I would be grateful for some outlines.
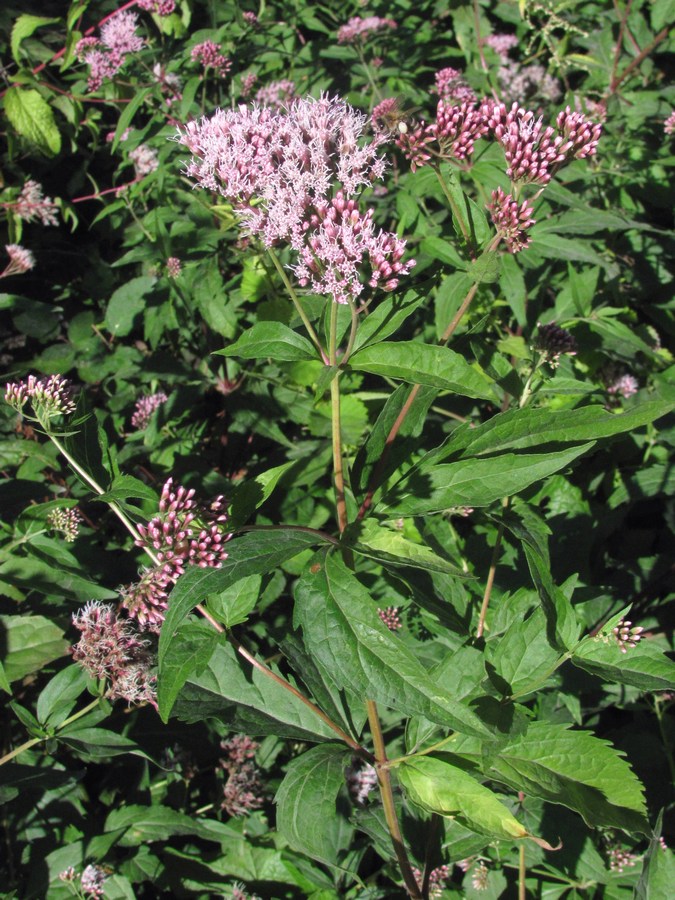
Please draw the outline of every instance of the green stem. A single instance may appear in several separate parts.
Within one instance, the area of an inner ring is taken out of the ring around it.
[[[525,881],[526,877],[525,848],[524,844],[521,844],[519,851],[519,863],[518,886],[518,900],[526,900],[526,886]]]
[[[333,462],[338,526],[341,534],[347,526],[347,514],[344,487],[344,479],[341,434],[339,371],[331,381],[331,412]],[[337,364],[337,320],[338,310],[337,303],[333,301],[331,306],[329,345],[329,365],[334,368]]]
[[[480,611],[478,624],[476,632],[476,638],[481,638],[483,634],[488,606],[492,591],[504,532],[504,523],[500,522],[494,547]],[[510,498],[504,498],[502,504],[504,511],[508,508],[510,502]]]
[[[433,745],[421,751],[416,751],[401,757],[388,760],[387,765],[388,768],[393,768],[410,759],[416,758],[436,752],[452,741],[456,739],[456,734],[452,733]]]
[[[328,358],[310,321],[302,306],[295,290],[286,272],[276,254],[271,248],[267,248],[267,252],[271,259],[288,292],[291,299],[311,339],[318,351],[324,364],[328,364]]]
[[[422,895],[415,879],[403,840],[397,816],[393,794],[390,771],[386,764],[387,760],[385,745],[375,701],[367,700],[368,718],[375,748],[376,768],[385,817],[394,849],[408,894],[414,900],[422,900]]]
[[[347,347],[340,360],[339,366],[344,366],[348,361],[352,352],[355,341],[358,328],[358,313],[353,301],[350,297],[348,300],[351,314],[351,324],[349,337]]]
[[[366,76],[370,85],[374,95],[374,99],[381,100],[381,93],[372,75],[371,69],[366,60],[361,47],[358,42],[354,45],[357,53],[366,73]]]
[[[44,741],[51,739],[66,727],[85,715],[98,705],[101,698],[97,697],[81,710],[65,720],[55,729],[54,734],[46,735],[44,737],[32,738],[0,758],[0,766],[14,758],[26,750]]]

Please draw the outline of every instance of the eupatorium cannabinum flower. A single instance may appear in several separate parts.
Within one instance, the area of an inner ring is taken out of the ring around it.
[[[612,630],[612,634],[622,653],[626,653],[628,649],[634,648],[641,639],[644,628],[640,626],[632,626],[632,621],[621,619]]]
[[[476,95],[472,89],[465,80],[462,72],[451,67],[447,67],[438,71],[435,76],[435,83],[436,91],[443,100],[457,103],[470,102],[476,101]]]
[[[20,245],[14,244],[5,245],[5,249],[10,260],[4,270],[0,273],[0,277],[8,277],[15,274],[21,274],[31,270],[35,264],[35,259],[33,253]]]
[[[360,192],[384,174],[385,161],[378,151],[384,135],[367,141],[363,136],[367,118],[337,98],[295,100],[285,111],[240,106],[238,110],[220,110],[212,117],[179,129],[179,139],[194,155],[186,171],[198,184],[221,194],[234,205],[247,232],[260,238],[267,248],[286,242],[300,255],[294,270],[301,282],[342,302],[361,293],[363,276],[371,286],[393,290],[400,275],[406,274],[415,262],[400,262],[405,244],[396,235],[382,231],[373,224],[371,210],[362,213],[355,202]]]
[[[47,517],[47,524],[53,530],[63,534],[65,542],[73,542],[77,536],[82,516],[80,512],[75,508],[57,508],[49,513]]]
[[[119,72],[126,60],[127,55],[141,50],[145,44],[144,40],[136,34],[138,18],[135,13],[128,11],[120,11],[112,16],[100,29],[100,39],[93,37],[82,38],[76,46],[76,56],[90,66],[88,89],[92,91],[98,90],[106,78],[110,78]]]
[[[180,259],[176,257],[169,257],[166,261],[167,276],[173,279],[178,278],[181,274],[182,268],[182,264]]]
[[[220,744],[227,756],[219,761],[221,766],[228,774],[223,790],[223,798],[221,805],[230,816],[239,817],[262,807],[264,803],[264,787],[259,769],[254,761],[255,753],[259,745],[246,735],[238,735]]]
[[[25,183],[18,198],[14,203],[10,204],[16,215],[21,219],[27,222],[39,221],[46,226],[56,226],[58,222],[58,208],[52,199],[44,196],[42,186],[36,181],[29,179]]]
[[[355,43],[357,40],[364,41],[371,35],[377,32],[387,29],[397,29],[397,24],[394,20],[386,18],[381,18],[377,16],[370,16],[363,19],[357,16],[351,18],[347,23],[339,28],[337,34],[338,44]]]
[[[487,206],[497,233],[504,241],[510,253],[516,253],[526,248],[530,242],[530,237],[525,231],[536,222],[531,216],[533,210],[526,201],[519,205],[510,194],[506,194],[500,187],[492,192],[491,202]]]
[[[146,525],[137,526],[141,538],[136,542],[138,546],[150,550],[158,564],[143,573],[139,582],[122,590],[122,604],[145,630],[158,630],[163,620],[170,590],[189,565],[204,567],[220,567],[227,556],[225,545],[230,536],[223,528],[227,518],[223,496],[216,497],[208,504],[197,502],[194,489],[187,490],[181,486],[174,487],[171,477],[163,487],[158,514]]]
[[[201,63],[204,69],[212,68],[220,77],[225,77],[231,67],[231,61],[221,53],[220,46],[212,41],[208,40],[193,47],[191,53],[191,60]]]
[[[147,395],[140,398],[136,403],[134,411],[131,420],[132,427],[138,430],[144,430],[149,423],[154,411],[168,400],[168,396],[164,392],[160,391],[151,395]]]
[[[73,624],[81,633],[80,641],[72,648],[73,659],[81,664],[91,676],[107,682],[106,696],[111,699],[124,699],[131,704],[147,702],[156,707],[155,688],[155,676],[150,672],[155,660],[148,649],[148,641],[139,637],[128,619],[120,619],[110,605],[91,600],[77,613],[73,615]]]
[[[675,130],[675,111],[675,109],[666,120],[664,124],[664,132],[667,134],[672,134]]]
[[[19,412],[23,412],[26,404],[30,401],[36,416],[40,419],[71,414],[76,410],[76,404],[72,395],[72,388],[70,382],[59,375],[52,375],[45,379],[39,379],[30,374],[28,380],[7,384],[5,394],[5,401]]]
[[[554,323],[543,324],[538,323],[538,332],[533,345],[536,350],[543,354],[547,362],[553,367],[557,367],[561,354],[576,355],[576,340],[570,332]]]
[[[347,785],[350,795],[357,806],[364,806],[369,795],[378,784],[377,772],[373,766],[355,757],[345,771]]]
[[[428,887],[428,897],[433,900],[442,896],[444,889],[443,884],[450,876],[450,866],[443,865],[432,870],[429,876]],[[421,870],[415,867],[413,873],[418,885],[421,891],[423,881],[423,874]]]
[[[157,151],[145,144],[141,144],[133,150],[129,152],[129,159],[133,162],[136,176],[139,180],[157,169],[159,164]]]
[[[632,375],[624,371],[618,366],[610,363],[601,373],[601,377],[604,382],[607,393],[611,396],[627,399],[637,393],[639,386],[637,379]]]
[[[287,79],[274,81],[258,90],[255,96],[256,102],[262,106],[280,110],[287,106],[296,96],[296,87],[295,82]]]
[[[402,622],[400,618],[399,609],[393,606],[382,609],[378,608],[378,615],[382,621],[390,631],[396,631],[402,628]]]
[[[503,59],[507,59],[510,50],[518,46],[519,41],[516,35],[512,34],[507,34],[498,33],[487,36],[483,42],[492,49]]]
[[[442,99],[437,103],[436,121],[428,125],[423,122],[418,123],[399,134],[396,143],[411,163],[412,170],[433,158],[440,159],[453,159],[462,161],[471,156],[474,150],[475,141],[486,134],[488,130],[487,121],[482,108],[471,99],[457,104]]]
[[[175,0],[137,0],[137,6],[146,11],[162,16],[167,16],[174,12],[175,6]]]

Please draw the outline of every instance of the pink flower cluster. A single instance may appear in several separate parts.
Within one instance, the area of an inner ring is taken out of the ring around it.
[[[519,205],[510,194],[506,194],[500,187],[492,192],[491,203],[487,204],[497,233],[504,241],[509,252],[517,253],[529,246],[530,238],[525,231],[536,222],[532,217],[533,208],[525,201]]]
[[[378,781],[376,769],[371,765],[355,757],[345,771],[347,786],[350,795],[357,806],[364,806],[369,795],[377,785]]]
[[[474,152],[475,141],[488,133],[488,124],[481,107],[473,100],[466,100],[456,105],[449,101],[442,99],[437,103],[436,121],[428,125],[421,122],[411,129],[409,128],[399,134],[396,143],[411,163],[411,170],[428,162],[433,157],[443,159],[467,160]]]
[[[245,98],[251,94],[258,80],[257,74],[253,72],[250,72],[242,77],[240,89],[241,96]]]
[[[484,43],[497,53],[504,60],[508,58],[510,50],[518,46],[519,40],[516,35],[504,33],[496,33],[485,38]]]
[[[158,155],[157,151],[145,144],[139,144],[135,149],[129,152],[129,158],[134,165],[136,179],[140,179],[156,170],[159,166]]]
[[[17,411],[22,412],[25,405],[30,401],[36,415],[40,418],[50,418],[55,416],[72,414],[76,408],[76,404],[73,398],[71,383],[59,375],[53,375],[45,379],[39,379],[30,374],[27,380],[7,384],[5,394],[5,401]]]
[[[42,186],[36,181],[29,179],[25,183],[18,198],[11,206],[17,216],[27,222],[40,221],[43,226],[56,226],[58,222],[58,208],[52,199],[44,196]]]
[[[601,376],[608,394],[613,397],[620,397],[627,399],[634,395],[639,389],[639,384],[637,380],[633,375],[621,370],[621,368],[611,363],[601,372]]]
[[[355,43],[357,40],[364,41],[374,33],[387,29],[397,29],[397,23],[392,19],[370,16],[362,19],[356,16],[349,19],[348,23],[339,28],[337,34],[337,39],[339,44]]]
[[[8,277],[15,274],[22,274],[32,269],[35,265],[35,259],[33,253],[29,250],[18,244],[10,244],[4,246],[10,261],[0,274],[0,278],[4,277]]]
[[[234,205],[247,232],[260,238],[266,247],[285,242],[298,252],[299,260],[293,268],[301,282],[341,303],[361,293],[363,269],[369,285],[391,290],[397,286],[399,276],[406,274],[415,261],[400,262],[405,244],[396,235],[381,231],[373,224],[371,211],[361,214],[354,199],[384,173],[385,161],[378,151],[384,135],[369,141],[362,140],[366,118],[338,98],[296,99],[286,110],[240,106],[238,110],[219,110],[211,118],[180,128],[178,138],[194,155],[186,171],[201,186],[220,193]]]
[[[174,279],[178,278],[181,274],[182,268],[182,264],[180,259],[172,256],[166,259],[166,269],[168,277]]]
[[[168,400],[168,396],[164,392],[160,391],[151,395],[147,395],[142,397],[136,402],[134,412],[131,419],[131,426],[137,430],[144,430],[149,423],[154,411]]]
[[[641,626],[632,626],[632,621],[621,619],[611,632],[622,653],[626,653],[628,649],[633,649],[641,639],[644,628]]]
[[[175,490],[171,477],[164,485],[160,499],[159,512],[146,526],[137,526],[141,536],[136,545],[150,551],[158,564],[143,573],[139,582],[122,590],[122,604],[143,629],[158,631],[163,620],[171,588],[190,564],[202,567],[220,567],[227,556],[225,545],[230,536],[222,528],[227,520],[224,497],[218,496],[207,505],[197,502],[194,489],[187,490],[179,485]]]
[[[98,90],[106,78],[111,78],[120,71],[126,60],[127,55],[141,50],[145,44],[144,40],[136,34],[138,19],[137,15],[129,11],[120,11],[112,16],[100,29],[100,38],[86,37],[81,39],[76,46],[76,53],[79,59],[90,66],[88,89],[92,91]]]
[[[477,99],[473,90],[465,80],[462,72],[451,67],[447,67],[438,71],[435,76],[435,83],[436,91],[445,102],[452,101],[456,103],[473,102]]]
[[[451,872],[450,867],[445,864],[432,870],[429,876],[428,885],[428,897],[432,900],[441,897],[444,891],[444,883],[450,876]],[[413,874],[420,890],[422,889],[423,879],[423,874],[421,870],[417,868],[413,868]]]
[[[557,130],[550,126],[544,126],[541,118],[514,103],[508,111],[505,104],[486,100],[481,107],[491,132],[503,148],[507,165],[506,173],[513,182],[547,184],[558,169],[573,159],[580,159],[595,155],[602,125],[588,122],[583,114],[571,111],[569,106],[559,114],[556,122]]]
[[[667,134],[671,134],[675,132],[675,110],[674,110],[665,121],[664,124],[664,132]]]
[[[137,0],[137,6],[145,11],[161,16],[167,16],[174,12],[175,6],[175,0]]]
[[[150,671],[155,661],[148,649],[148,641],[139,637],[128,619],[121,619],[115,613],[111,605],[91,600],[77,613],[73,615],[73,625],[81,634],[80,640],[71,650],[73,659],[81,664],[93,678],[104,680],[108,683],[106,695],[110,700],[123,699],[132,704],[148,702],[156,708],[155,677]]]
[[[191,51],[191,59],[195,62],[199,62],[205,69],[212,68],[220,77],[224,77],[230,70],[232,64],[230,60],[222,54],[220,46],[212,41],[208,40],[194,46]]]
[[[79,878],[81,891],[77,891],[77,896],[84,896],[89,900],[93,898],[105,897],[105,882],[109,876],[109,872],[99,866],[90,864],[84,870],[79,876],[75,869],[71,866],[59,873],[59,878],[62,882],[73,884]]]
[[[255,97],[256,102],[262,106],[280,110],[286,107],[296,96],[296,86],[294,82],[283,78],[282,80],[274,81],[258,90]]]
[[[378,608],[378,615],[387,628],[391,631],[396,631],[402,629],[402,621],[401,621],[399,608],[392,606],[382,609]]]
[[[230,816],[239,817],[262,807],[264,803],[264,789],[259,769],[253,760],[259,745],[249,737],[244,735],[237,735],[229,740],[221,742],[221,747],[226,753],[226,757],[220,760],[221,766],[228,774],[223,790],[223,798],[221,805]]]

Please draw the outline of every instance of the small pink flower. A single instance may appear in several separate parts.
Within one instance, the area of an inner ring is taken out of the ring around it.
[[[546,361],[554,368],[558,365],[561,355],[565,354],[571,356],[576,355],[576,340],[570,332],[553,322],[544,325],[538,323],[538,333],[533,345],[544,356]]]
[[[5,401],[20,413],[29,400],[37,416],[49,418],[55,416],[72,414],[77,407],[72,395],[72,387],[70,382],[59,375],[53,375],[46,379],[39,379],[31,374],[26,381],[6,384]]]
[[[428,895],[430,900],[434,900],[442,896],[444,889],[443,884],[450,876],[451,872],[450,867],[445,864],[432,870],[429,876],[428,885]],[[422,889],[423,879],[423,874],[421,870],[417,868],[413,868],[413,873],[419,888]]]
[[[505,61],[508,57],[510,50],[518,46],[519,40],[515,34],[507,34],[497,33],[488,36],[484,39],[484,43],[497,53]]]
[[[20,245],[15,244],[5,245],[5,248],[10,260],[5,269],[0,273],[0,277],[8,277],[15,274],[22,274],[32,269],[35,265],[35,259],[33,253]]]
[[[138,179],[142,178],[156,170],[159,166],[158,155],[157,151],[145,144],[141,144],[133,150],[129,152],[129,159],[133,162],[136,176]]]
[[[259,24],[259,20],[257,16],[254,12],[250,11],[244,11],[242,15],[245,22],[252,27],[256,28]]]
[[[58,208],[51,198],[43,196],[42,185],[29,178],[24,185],[18,198],[11,206],[18,217],[27,222],[39,221],[46,226],[56,226],[58,222]]]
[[[390,631],[396,631],[402,629],[402,622],[400,616],[400,612],[399,608],[392,606],[382,609],[378,608],[378,614],[381,620]]]
[[[618,847],[615,847],[608,850],[608,858],[610,871],[617,873],[622,873],[624,869],[634,867],[637,863],[639,858],[636,854]]]
[[[262,106],[280,110],[287,106],[296,96],[296,86],[294,81],[283,79],[278,81],[274,81],[258,90],[255,97],[256,102]]]
[[[435,76],[435,84],[436,90],[439,95],[444,101],[452,103],[472,103],[476,101],[476,95],[464,78],[462,72],[451,67],[447,67],[438,71]]]
[[[137,6],[145,11],[161,16],[167,16],[174,12],[175,8],[175,0],[137,0]]]
[[[53,530],[63,534],[65,542],[72,542],[76,539],[82,519],[81,513],[75,508],[57,508],[49,513],[47,517],[47,524]]]
[[[144,430],[148,425],[153,414],[156,409],[168,400],[168,396],[164,392],[160,391],[151,395],[147,395],[140,398],[136,403],[134,411],[131,420],[132,427],[140,431]]]
[[[337,34],[338,43],[341,44],[353,43],[357,41],[365,41],[373,34],[386,29],[397,29],[397,24],[394,20],[390,19],[381,18],[377,16],[370,16],[363,19],[357,16],[351,18],[347,23],[339,28]]]
[[[608,394],[621,397],[627,399],[637,393],[639,386],[637,379],[632,374],[624,373],[615,377],[607,384],[606,389]]]
[[[675,132],[675,111],[674,109],[664,123],[664,132],[669,135]]]
[[[263,806],[265,799],[264,787],[259,769],[253,760],[259,745],[246,735],[239,735],[221,743],[222,749],[226,751],[226,757],[220,760],[220,765],[228,774],[223,790],[222,808],[232,817],[241,817]]]
[[[510,194],[506,194],[500,187],[492,192],[491,202],[487,206],[498,235],[503,239],[509,251],[514,254],[528,247],[531,239],[525,231],[536,222],[531,216],[533,210],[526,201],[519,205]]]
[[[81,39],[76,46],[76,54],[79,59],[89,65],[88,91],[98,90],[106,79],[114,77],[124,65],[127,55],[141,50],[145,45],[145,41],[136,34],[138,18],[135,13],[128,11],[120,11],[112,16],[101,28],[100,39],[90,37]]]
[[[251,94],[256,83],[257,83],[258,77],[256,73],[251,72],[242,77],[240,91],[242,97],[246,98]]]
[[[626,653],[628,649],[633,649],[642,638],[643,627],[639,626],[633,626],[631,621],[622,619],[611,631],[622,653]]]
[[[104,882],[108,879],[108,873],[102,868],[98,866],[90,864],[85,868],[80,877],[80,881],[83,893],[89,898],[93,898],[104,897],[105,892]]]
[[[116,59],[120,59],[130,53],[138,52],[145,45],[145,41],[135,33],[138,23],[138,17],[135,13],[128,11],[120,11],[111,17],[100,29],[100,41],[111,53]]]
[[[168,277],[175,279],[179,277],[181,273],[182,269],[182,265],[180,259],[176,257],[169,257],[166,261],[166,265],[167,273]]]
[[[221,77],[225,77],[232,65],[230,60],[221,53],[220,46],[212,41],[208,40],[193,47],[191,53],[191,59],[202,64],[205,69],[211,68]]]
[[[371,765],[355,757],[345,771],[348,790],[350,795],[357,806],[364,806],[369,795],[377,785],[378,781],[376,769]]]

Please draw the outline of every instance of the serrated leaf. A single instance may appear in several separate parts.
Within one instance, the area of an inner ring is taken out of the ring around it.
[[[279,466],[272,468],[237,486],[232,495],[228,514],[231,527],[236,528],[242,526],[249,518],[251,514],[265,502],[272,493],[281,479],[296,463],[292,461]]]
[[[643,691],[675,691],[675,663],[648,640],[642,640],[635,646],[622,653],[617,643],[611,639],[607,644],[600,639],[588,637],[575,649],[571,659],[574,665],[610,682],[631,685]]]
[[[18,134],[24,137],[32,143],[43,153],[48,156],[56,156],[61,150],[61,135],[56,124],[52,109],[37,90],[11,86],[6,91],[4,101],[4,108],[8,119]]]
[[[492,759],[490,767],[486,774],[524,792],[551,802],[561,804],[579,812],[588,824],[593,826],[614,827],[647,833],[649,829],[642,786],[620,753],[607,742],[596,737],[589,732],[570,730],[567,726],[546,722],[532,722],[526,732],[500,748],[498,756]]]
[[[0,617],[0,631],[2,635],[2,661],[7,679],[11,682],[37,671],[50,662],[64,655],[68,646],[61,629],[43,616],[4,616]]]
[[[382,562],[405,566],[410,566],[428,571],[441,572],[463,578],[471,577],[465,572],[439,556],[425,545],[412,542],[406,538],[398,531],[382,526],[371,518],[348,526],[342,537],[342,542],[357,552]]]
[[[317,352],[309,340],[280,322],[274,321],[262,321],[255,324],[241,335],[233,344],[217,352],[221,355],[228,357],[236,357],[244,359],[270,359],[278,361],[315,360],[318,356]]]
[[[478,717],[465,706],[454,699],[451,688],[447,690],[436,684],[413,653],[386,628],[380,619],[376,607],[367,590],[336,554],[329,554],[323,563],[316,563],[302,576],[297,585],[294,624],[302,628],[305,645],[311,647],[315,659],[337,685],[351,691],[357,696],[371,699],[409,715],[422,714],[431,720],[468,734],[485,735],[489,733]]]
[[[199,673],[190,675],[176,700],[172,715],[186,722],[198,722],[210,717],[218,718],[237,731],[252,735],[274,734],[278,737],[314,742],[335,738],[335,734],[313,709],[267,674],[242,659],[230,644],[218,643],[205,667]],[[272,667],[274,673],[278,678],[279,672]]]
[[[427,298],[411,289],[402,298],[395,293],[387,294],[384,299],[378,303],[374,310],[367,315],[361,322],[358,329],[354,345],[353,353],[365,346],[373,344],[383,340],[396,332],[403,323]]]
[[[353,830],[337,810],[336,803],[339,791],[345,784],[345,769],[350,759],[350,752],[339,744],[324,744],[313,748],[291,762],[276,795],[277,813],[277,826],[281,834],[293,848],[329,865],[336,865],[341,851],[345,848]]]
[[[542,610],[537,609],[524,621],[515,620],[500,638],[488,644],[488,661],[498,677],[492,679],[496,686],[508,696],[515,695],[521,696],[538,689],[546,683],[556,664],[562,658],[559,651],[552,647],[546,636],[546,620]]]
[[[425,810],[445,816],[457,817],[460,823],[473,831],[498,839],[512,840],[527,837],[528,832],[490,790],[481,784],[463,770],[442,760],[427,756],[407,759],[397,767],[396,772],[410,799]]]
[[[208,610],[223,624],[229,629],[245,621],[249,613],[254,609],[259,596],[262,580],[261,575],[250,575],[240,579],[233,585],[215,595],[208,596]]]
[[[105,322],[107,328],[114,336],[121,337],[128,335],[132,329],[135,318],[145,309],[145,297],[151,290],[155,282],[155,278],[148,276],[140,276],[132,279],[113,292],[108,304]]]
[[[377,506],[378,510],[393,516],[423,515],[462,506],[475,508],[486,506],[506,496],[513,496],[532,484],[565,467],[594,446],[592,442],[574,448],[543,454],[520,454],[506,453],[490,458],[467,459],[428,467],[420,466],[391,488]]]
[[[30,36],[41,26],[58,22],[59,18],[51,18],[43,17],[27,14],[23,14],[18,17],[14,23],[11,34],[11,50],[13,58],[17,65],[21,65],[21,61],[19,55],[19,49],[23,40]]]
[[[160,678],[167,653],[172,644],[179,625],[206,596],[217,593],[236,583],[240,578],[254,574],[266,574],[301,552],[322,542],[319,536],[294,530],[280,528],[270,532],[249,532],[228,542],[228,557],[219,569],[206,569],[195,567],[187,571],[177,582],[171,593],[169,605],[161,631],[158,652],[159,672]]]
[[[159,709],[163,719],[166,722],[180,690],[191,675],[200,675],[210,660],[220,634],[211,626],[203,622],[184,622],[177,630],[171,652],[166,658],[157,681],[157,696]]]
[[[446,347],[419,343],[414,341],[383,342],[361,349],[350,358],[349,364],[352,369],[382,375],[413,384],[421,384],[455,392],[460,395],[477,399],[495,400],[491,385],[487,378],[474,368],[460,355]]]

